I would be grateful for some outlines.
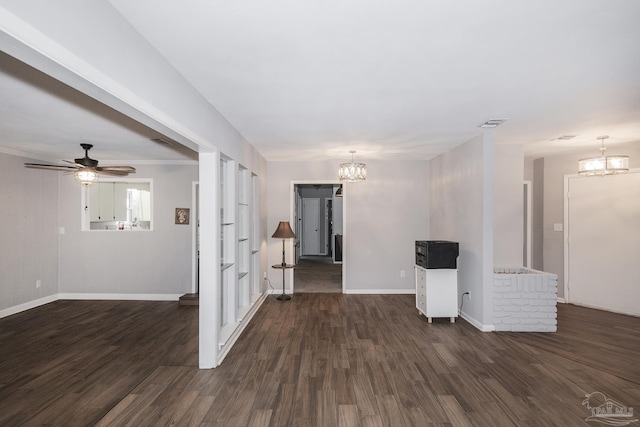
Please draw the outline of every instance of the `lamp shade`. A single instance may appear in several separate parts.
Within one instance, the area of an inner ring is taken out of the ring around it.
[[[296,238],[295,234],[291,228],[289,222],[287,221],[281,221],[272,236],[274,238],[280,238],[284,239],[291,238]]]

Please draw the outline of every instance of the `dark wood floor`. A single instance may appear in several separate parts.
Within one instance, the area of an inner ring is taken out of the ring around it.
[[[598,391],[627,406],[640,408],[640,319],[567,305],[559,306],[559,332],[552,334],[481,333],[463,320],[451,325],[447,319],[430,324],[416,312],[412,295],[375,296],[330,294],[299,294],[287,303],[268,298],[221,366],[214,370],[197,370],[198,308],[163,302],[60,301],[0,320],[0,426],[49,425],[61,426],[106,425],[160,426],[167,425],[237,426],[575,426],[594,425],[583,420],[591,413],[581,403],[585,394]]]

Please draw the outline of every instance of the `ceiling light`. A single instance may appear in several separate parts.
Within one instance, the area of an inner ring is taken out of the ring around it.
[[[610,175],[623,172],[628,172],[629,168],[629,157],[627,156],[617,155],[605,156],[604,140],[609,138],[607,136],[601,136],[596,139],[601,140],[600,156],[581,159],[578,162],[578,172],[580,175],[591,176],[599,176]]]
[[[362,163],[355,163],[353,160],[353,154],[357,151],[350,151],[352,157],[352,161],[348,163],[344,163],[340,164],[339,173],[339,180],[342,182],[362,182],[366,180],[367,173],[366,164]]]
[[[97,181],[98,177],[97,173],[93,170],[89,168],[81,168],[74,173],[75,178],[81,185],[87,186],[91,185],[93,182]]]
[[[491,119],[480,125],[478,126],[481,128],[494,128],[507,121],[509,119]]]

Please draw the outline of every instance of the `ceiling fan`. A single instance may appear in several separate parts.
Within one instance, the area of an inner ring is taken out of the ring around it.
[[[69,173],[74,173],[76,179],[83,185],[89,185],[97,180],[98,174],[102,175],[119,176],[126,176],[131,173],[135,173],[136,169],[130,166],[98,166],[99,162],[89,157],[87,152],[94,146],[91,144],[82,143],[81,146],[85,151],[85,156],[82,158],[76,158],[73,162],[66,160],[64,161],[72,165],[59,165],[31,163],[25,163],[25,167],[32,168],[62,171]]]

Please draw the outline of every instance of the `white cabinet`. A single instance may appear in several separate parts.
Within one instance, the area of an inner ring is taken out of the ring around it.
[[[457,307],[457,269],[425,269],[415,265],[416,302],[416,306],[419,311],[428,318],[428,322],[431,323],[433,317],[449,317],[451,322],[453,323],[458,314]]]

